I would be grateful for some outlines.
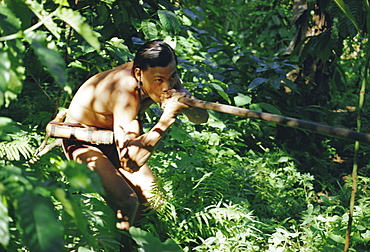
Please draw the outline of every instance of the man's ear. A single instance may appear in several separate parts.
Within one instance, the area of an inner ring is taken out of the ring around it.
[[[135,78],[139,81],[141,81],[141,76],[142,72],[140,68],[135,68],[134,70],[134,74]]]

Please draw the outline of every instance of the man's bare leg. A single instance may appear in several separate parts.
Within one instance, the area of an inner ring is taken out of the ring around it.
[[[154,202],[152,202],[154,194],[153,189],[155,177],[147,164],[143,165],[138,172],[130,173],[126,171],[121,168],[119,168],[120,173],[127,179],[136,193],[140,202],[136,217],[135,216],[135,221],[141,220],[143,214],[148,207],[145,203],[149,203],[152,206],[154,206]]]
[[[75,150],[72,155],[75,160],[80,163],[84,163],[92,170],[98,173],[101,179],[105,191],[105,195],[107,202],[115,212],[118,220],[118,225],[119,229],[128,231],[134,220],[138,207],[138,198],[135,192],[126,181],[119,171],[115,168],[106,156],[97,148],[90,146],[88,147],[80,148]],[[126,246],[126,251],[130,251],[128,247],[130,246],[128,239],[123,236],[122,243]]]
[[[121,168],[119,170],[122,175],[135,187],[140,189],[141,193],[146,200],[149,201],[153,196],[153,190],[154,182],[155,178],[151,170],[147,164],[144,164],[137,172],[131,173],[126,171]]]

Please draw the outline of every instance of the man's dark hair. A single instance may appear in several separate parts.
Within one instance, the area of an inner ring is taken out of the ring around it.
[[[177,58],[174,51],[168,44],[161,40],[154,40],[146,43],[141,46],[138,50],[134,58],[133,71],[137,68],[142,69],[140,70],[145,70],[149,67],[166,67],[174,59],[177,65]]]

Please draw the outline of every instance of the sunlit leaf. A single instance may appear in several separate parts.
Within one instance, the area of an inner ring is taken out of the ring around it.
[[[337,235],[333,234],[332,235],[331,233],[329,237],[334,241],[338,243],[344,244],[345,240],[342,236]]]
[[[234,101],[236,106],[243,106],[251,103],[252,98],[249,96],[239,93],[238,94],[235,98],[234,96]]]
[[[92,249],[89,249],[84,247],[79,247],[77,251],[80,252],[96,252]]]
[[[9,82],[10,78],[10,74],[9,70],[10,70],[11,63],[8,57],[8,53],[0,50],[0,90],[4,92],[6,91],[7,87],[7,83]]]
[[[61,6],[65,6],[68,7],[69,5],[68,1],[66,0],[54,0],[55,3],[61,5]]]
[[[21,92],[23,85],[22,81],[12,69],[9,70],[10,78],[10,79],[8,83],[7,89],[11,91],[16,94],[19,94]]]
[[[226,126],[224,122],[216,120],[210,120],[208,123],[209,126],[220,129],[222,131],[225,127],[226,129]]]
[[[2,196],[0,193],[0,244],[7,246],[9,242],[10,238],[9,227],[9,221],[8,210],[6,206],[5,206],[3,202]],[[0,184],[0,188],[1,187],[4,185]]]
[[[158,35],[158,31],[155,23],[154,23],[149,20],[143,20],[141,23],[141,27],[144,33],[148,40],[152,40],[156,38]]]
[[[156,238],[151,234],[139,228],[133,227],[131,227],[129,231],[132,237],[138,245],[140,249],[140,251],[145,252],[157,252],[170,251],[168,250],[164,250],[162,242],[157,238]],[[179,249],[171,242],[167,242],[167,246],[166,249],[172,248]],[[172,250],[175,251],[182,251],[180,250]]]
[[[45,11],[44,6],[44,5],[39,3],[38,1],[26,0],[25,1],[25,2],[35,15],[41,20],[42,20],[44,26],[59,40],[60,38],[60,32],[58,26],[54,21],[52,17],[53,14]]]
[[[163,27],[166,31],[175,32],[175,33],[180,31],[181,29],[181,23],[179,19],[175,13],[171,11],[165,10],[159,10],[158,13],[159,19]]]
[[[211,133],[209,139],[209,144],[212,145],[218,145],[220,141],[220,136],[216,133]]]

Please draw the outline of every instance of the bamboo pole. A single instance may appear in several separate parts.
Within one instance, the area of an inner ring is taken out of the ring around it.
[[[370,134],[336,127],[330,126],[294,118],[282,116],[277,115],[263,112],[259,112],[243,108],[222,104],[210,102],[183,97],[179,101],[188,105],[200,108],[231,114],[239,116],[258,119],[290,127],[304,130],[308,130],[314,132],[326,135],[349,139],[363,142],[370,143]]]

